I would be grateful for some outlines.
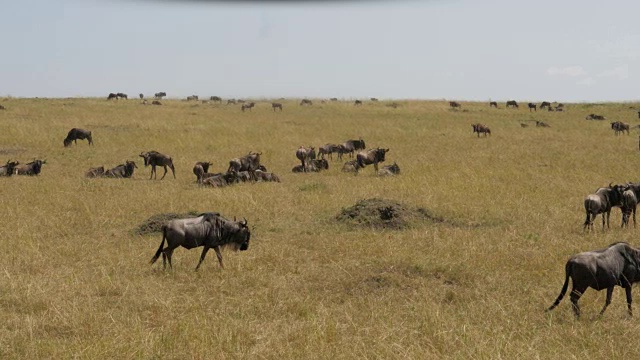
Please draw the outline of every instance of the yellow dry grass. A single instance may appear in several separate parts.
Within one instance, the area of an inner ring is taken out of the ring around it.
[[[637,229],[620,230],[620,210],[612,212],[612,229],[602,232],[598,218],[595,233],[583,233],[583,197],[612,182],[638,181],[638,133],[615,137],[608,122],[583,120],[588,113],[602,113],[612,120],[638,123],[634,104],[568,104],[566,113],[530,112],[522,107],[518,110],[490,109],[486,103],[462,103],[462,110],[450,111],[446,101],[401,101],[395,110],[383,101],[357,107],[345,102],[299,107],[296,101],[284,101],[284,112],[273,113],[268,101],[259,101],[252,112],[242,113],[238,107],[167,100],[164,106],[143,106],[134,100],[72,99],[1,99],[7,111],[0,111],[0,160],[47,158],[41,176],[0,178],[0,219],[0,359],[69,358],[106,358],[219,359],[244,358],[289,359],[412,358],[416,359],[627,358],[640,357],[640,347],[635,340],[640,320],[627,318],[623,290],[615,290],[613,303],[602,318],[596,317],[605,295],[589,289],[581,300],[584,317],[575,322],[567,299],[550,315],[543,312],[558,295],[564,278],[564,263],[571,254],[626,240],[637,246]],[[226,269],[221,270],[211,252],[199,272],[193,272],[201,250],[175,250],[173,271],[162,272],[161,265],[148,266],[162,236],[136,236],[131,230],[150,216],[161,212],[218,211],[227,217],[246,217],[253,229],[249,251],[223,253]],[[292,174],[296,148],[361,137],[372,147],[388,147],[387,164],[397,161],[403,172],[396,178],[378,178],[369,166],[357,176],[342,173],[335,159],[326,173]],[[378,196],[425,208],[451,221],[438,224],[427,222],[399,231],[353,228],[335,221],[335,214],[360,200]],[[191,171],[194,161],[212,160],[214,172],[225,170],[229,159],[259,150],[264,164],[281,177],[282,183],[241,184],[219,189],[199,188]],[[150,169],[143,167],[138,153],[153,149],[173,156],[178,179],[148,180]],[[85,179],[82,174],[92,166],[111,167],[135,159],[139,166],[132,179]],[[62,141],[71,127],[92,129],[95,146],[89,147],[85,141],[64,149]],[[490,126],[493,136],[478,139],[471,131],[475,121]],[[552,128],[537,128],[531,120],[543,120]]]

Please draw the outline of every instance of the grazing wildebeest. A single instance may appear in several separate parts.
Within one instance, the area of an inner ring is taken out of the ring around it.
[[[283,107],[281,103],[272,103],[272,108],[275,113],[276,109],[279,109],[281,112],[283,109]]]
[[[616,206],[622,206],[622,199],[623,187],[620,185],[610,185],[607,187],[600,188],[593,194],[587,195],[584,200],[584,206],[586,214],[586,218],[584,223],[583,230],[587,229],[587,227],[593,230],[593,223],[598,214],[602,214],[602,224],[604,230],[606,220],[607,229],[609,226],[609,221],[611,209]]]
[[[164,173],[161,180],[166,176],[167,170],[167,166],[171,169],[175,180],[176,176],[175,175],[175,169],[171,157],[160,153],[156,151],[150,151],[139,154],[139,156],[143,158],[145,167],[151,165],[151,175],[150,179],[152,179],[155,173],[157,180],[156,166],[162,166],[164,169]]]
[[[360,100],[355,100],[354,104],[355,106],[359,106],[362,105],[362,101]]]
[[[352,160],[345,162],[345,163],[342,168],[342,171],[345,172],[352,172],[356,174],[357,174],[360,167],[357,161],[358,160]]]
[[[537,105],[533,103],[528,103],[528,107],[530,111],[530,113],[532,109],[537,112]]]
[[[506,106],[507,108],[512,107],[518,108],[519,107],[516,101],[514,100],[510,100],[506,102]]]
[[[252,109],[255,105],[255,102],[251,102],[249,103],[245,103],[241,105],[241,109],[243,113],[246,109],[250,109],[248,110],[252,111]]]
[[[91,145],[93,144],[91,131],[83,129],[77,128],[72,128],[68,133],[67,137],[63,140],[64,147],[69,147],[73,141],[77,146],[77,139],[85,140],[84,139],[88,140],[88,144]]]
[[[104,176],[105,171],[104,166],[102,166],[98,167],[91,168],[85,173],[85,177],[90,178],[95,178]]]
[[[610,303],[614,287],[619,286],[625,289],[629,315],[632,316],[632,285],[640,280],[640,250],[632,247],[627,242],[619,242],[610,245],[604,249],[579,253],[570,257],[565,266],[565,281],[559,295],[553,304],[545,311],[550,311],[557,307],[566,293],[570,277],[572,281],[572,289],[570,298],[576,318],[580,317],[580,309],[578,301],[585,291],[590,287],[598,291],[607,289],[605,304],[600,312],[602,316]]]
[[[540,106],[541,110],[542,109],[546,108],[544,107],[551,108],[551,103],[546,101],[543,101]]]
[[[343,153],[349,153],[350,157],[352,158],[354,154],[354,152],[358,150],[362,150],[366,149],[366,145],[364,140],[361,138],[358,140],[348,140],[344,143],[342,144],[343,148],[343,150],[342,148]]]
[[[117,100],[118,98],[116,93],[109,93],[107,100],[115,99]]]
[[[461,106],[461,104],[455,101],[450,101],[449,104],[451,108],[460,108]]]
[[[329,155],[329,156],[332,160],[332,154],[334,153],[338,153],[338,156],[340,160],[341,158],[340,147],[342,147],[342,145],[328,143],[318,148],[318,156],[323,159],[325,158],[325,155]]]
[[[312,105],[312,101],[308,99],[303,99],[302,101],[301,99],[300,106],[307,105],[311,106]]]
[[[166,264],[167,260],[171,269],[172,265],[171,259],[174,249],[180,246],[189,249],[204,246],[199,262],[195,269],[197,271],[202,263],[209,249],[213,248],[216,253],[221,268],[224,268],[220,248],[228,246],[235,250],[243,251],[248,249],[250,240],[250,231],[245,218],[244,221],[235,221],[227,220],[218,213],[204,213],[195,218],[181,219],[175,219],[170,221],[162,227],[163,236],[161,244],[156,253],[151,260],[151,264],[155,263],[161,254],[163,255],[163,265],[166,269]],[[165,241],[167,242],[167,247],[163,249]]]
[[[498,108],[498,106],[497,102],[493,101],[490,101],[490,107],[493,107]]]
[[[379,100],[376,98],[370,98],[371,101],[376,102]]]
[[[476,124],[472,124],[473,129],[473,133],[477,133],[478,138],[480,135],[480,133],[483,133],[486,138],[487,135],[491,135],[491,130],[486,126],[482,124],[478,123]]]
[[[118,93],[116,94],[119,100],[120,99],[128,99],[128,98],[127,94],[123,93]]]
[[[236,104],[236,100],[234,99],[228,99],[226,104],[228,105],[231,104]]]
[[[611,122],[611,127],[614,131],[615,136],[616,135],[619,135],[620,133],[624,133],[625,130],[629,136],[629,125],[625,123],[623,123],[619,121],[614,121],[616,122]]]
[[[335,98],[330,98],[330,101],[338,101],[338,99],[334,97]]]
[[[236,158],[229,161],[229,167],[226,172],[234,171],[235,172],[240,172],[245,171],[254,172],[260,168],[260,155],[263,153],[257,153],[249,152],[248,154],[240,158]]]
[[[218,96],[211,96],[210,99],[210,101],[216,102],[220,102],[220,103],[222,102],[222,98]]]
[[[198,100],[198,96],[196,95],[190,95],[192,96],[187,96],[186,100],[189,101],[196,101]]]
[[[18,175],[23,175],[36,176],[41,172],[42,164],[46,164],[46,160],[33,160],[33,161],[19,167],[15,167],[14,172],[14,173]]]
[[[636,226],[636,214],[638,199],[634,190],[634,188],[640,190],[640,187],[637,186],[632,188],[632,184],[627,184],[626,188],[622,194],[622,204],[621,208],[622,212],[622,222],[621,227],[628,226],[630,216],[633,215],[634,229]]]
[[[379,176],[390,176],[399,175],[400,173],[400,169],[396,162],[395,162],[391,165],[387,165],[382,168],[378,173]]]
[[[385,162],[385,155],[390,149],[376,148],[375,149],[371,149],[364,151],[359,152],[356,157],[359,167],[362,168],[373,163],[376,175],[378,172],[378,163]]]
[[[141,93],[140,92],[139,97],[141,100],[144,99],[144,95],[145,94]]]
[[[8,160],[6,164],[2,166],[0,166],[0,176],[11,176],[15,173],[15,168],[19,165],[19,161],[14,161]]]
[[[134,172],[134,170],[137,166],[134,161],[127,160],[126,162],[104,172],[104,177],[111,178],[131,178]]]
[[[606,120],[606,118],[604,116],[595,114],[588,114],[585,119],[588,120]]]
[[[152,101],[152,105],[161,105],[163,104],[159,101],[157,100],[153,100],[155,101]]]
[[[312,160],[316,158],[316,155],[315,148],[310,146],[307,148],[303,147],[305,146],[300,146],[300,148],[296,150],[296,157],[300,160],[303,167],[303,168],[307,168],[305,164],[308,160]]]
[[[159,93],[155,93],[154,97],[157,99],[161,99],[167,95],[166,92],[157,92]]]

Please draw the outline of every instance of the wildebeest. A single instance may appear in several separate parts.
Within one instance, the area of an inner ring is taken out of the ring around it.
[[[491,135],[491,130],[486,126],[482,124],[478,123],[476,124],[472,124],[473,129],[473,133],[477,133],[477,136],[480,137],[480,133],[483,133],[486,138],[487,135]]]
[[[588,114],[585,119],[588,120],[606,120],[606,118],[604,116],[595,114]]]
[[[455,101],[450,101],[449,104],[450,107],[453,108],[460,108],[461,106],[461,104]]]
[[[334,153],[338,153],[338,158],[341,159],[341,155],[340,148],[344,146],[341,145],[328,143],[318,148],[318,156],[323,159],[325,158],[325,155],[329,155],[329,156],[332,160],[332,154]]]
[[[391,165],[387,165],[382,168],[378,173],[379,176],[390,176],[399,175],[400,173],[400,169],[396,162],[395,162]]]
[[[255,102],[249,102],[251,103],[246,103],[241,105],[241,109],[243,112],[247,109],[248,109],[251,111],[253,110],[251,109],[255,106]]]
[[[546,108],[544,107],[551,108],[551,103],[546,101],[543,101],[540,106],[541,110],[542,109]]]
[[[243,221],[235,221],[227,220],[218,213],[204,213],[195,218],[181,219],[175,219],[170,221],[162,227],[163,234],[161,243],[156,253],[151,260],[151,264],[155,263],[161,254],[163,255],[163,265],[166,269],[166,261],[172,269],[172,256],[173,252],[177,247],[181,246],[188,249],[204,246],[199,262],[195,269],[197,271],[202,263],[209,249],[213,248],[216,253],[221,268],[224,268],[220,248],[228,246],[235,250],[239,250],[243,251],[248,249],[250,240],[250,231],[246,219]],[[166,240],[167,247],[163,248]]]
[[[88,144],[91,145],[93,144],[91,131],[83,129],[77,128],[72,128],[68,133],[67,137],[64,139],[63,143],[65,147],[69,147],[73,141],[77,146],[77,139],[85,140],[84,139],[88,140]]]
[[[160,153],[156,151],[150,151],[148,152],[142,152],[139,156],[143,158],[145,167],[151,165],[151,175],[150,179],[152,179],[155,173],[157,180],[156,166],[162,166],[164,169],[164,173],[161,180],[166,176],[167,170],[167,166],[171,169],[175,180],[176,177],[174,165],[171,157]]]
[[[228,99],[226,104],[228,105],[231,104],[236,104],[236,100],[234,99]]]
[[[310,106],[312,105],[312,101],[308,99],[302,99],[300,103],[300,106],[306,105]]]
[[[91,168],[85,173],[85,177],[90,178],[95,178],[104,176],[105,171],[104,166],[102,166],[98,167]]]
[[[46,164],[46,160],[40,160],[36,159],[31,162],[28,163],[19,167],[15,167],[14,172],[15,174],[20,175],[36,176],[41,172],[42,164]]]
[[[157,92],[159,93],[155,93],[154,97],[157,99],[161,99],[167,95],[166,92]]]
[[[506,102],[506,106],[507,108],[512,107],[518,108],[519,107],[516,101],[514,100],[510,100]]]
[[[296,157],[300,160],[303,167],[304,168],[306,167],[305,162],[309,160],[312,160],[316,158],[316,155],[315,148],[310,146],[307,148],[303,147],[305,146],[300,146],[296,151]]]
[[[297,165],[292,168],[292,172],[296,173],[307,172],[318,172],[329,169],[329,162],[325,159],[312,159],[314,160],[309,160],[303,165]]]
[[[104,177],[111,178],[131,178],[134,172],[134,170],[137,166],[134,161],[126,160],[125,164],[121,164],[111,169],[104,171]]]
[[[362,105],[362,101],[360,100],[355,100],[354,105],[357,106]]]
[[[152,101],[152,105],[161,105],[163,104],[159,101],[157,100],[153,100],[155,101]]]
[[[355,151],[362,150],[366,149],[366,145],[364,140],[361,138],[358,140],[348,140],[342,144],[343,148],[343,153],[349,153],[350,157],[353,157]]]
[[[0,105],[0,110],[6,110],[6,107],[2,105]]]
[[[544,122],[540,121],[536,121],[538,120],[534,121],[536,122],[536,127],[545,127],[547,128],[551,127],[551,126]]]
[[[622,194],[622,203],[621,207],[622,213],[622,220],[621,227],[628,227],[629,219],[633,214],[634,228],[636,227],[636,214],[638,199],[634,190],[628,183],[627,186]],[[635,189],[640,189],[636,185]]]
[[[6,164],[2,166],[0,166],[0,176],[11,176],[15,173],[15,168],[19,165],[19,161],[14,161],[8,160]]]
[[[249,152],[248,154],[242,157],[233,159],[229,161],[229,167],[226,172],[233,171],[237,172],[246,171],[253,172],[259,168],[261,164],[260,163],[260,157],[262,153],[257,153]]]
[[[198,182],[200,183],[204,186],[215,187],[223,187],[228,185],[229,184],[224,177],[223,174],[211,174],[211,176],[205,177],[200,181]]]
[[[555,301],[546,311],[550,311],[557,307],[566,293],[570,277],[572,281],[572,289],[570,298],[576,318],[580,317],[580,309],[578,301],[585,291],[590,287],[598,291],[607,289],[605,304],[600,312],[602,316],[610,303],[614,287],[619,286],[625,289],[629,315],[632,316],[632,285],[640,280],[640,250],[634,248],[625,242],[619,242],[610,245],[604,249],[579,253],[570,257],[565,266],[565,281],[559,295]]]
[[[334,97],[335,98],[330,98],[330,102],[331,101],[333,102],[338,101],[338,99]]]
[[[345,163],[342,168],[342,171],[345,172],[352,172],[357,174],[360,168],[359,164],[358,164],[357,160],[352,160],[345,162]]]
[[[564,104],[560,103],[555,107],[555,111],[559,112],[563,112],[564,110]]]
[[[523,129],[524,128],[528,127],[528,124],[522,123],[520,123],[520,125]]]
[[[283,107],[281,103],[272,103],[272,108],[275,113],[276,109],[279,109],[281,112],[283,109]]]
[[[583,228],[584,231],[588,227],[593,230],[593,223],[598,214],[602,214],[602,226],[604,231],[605,221],[608,229],[609,227],[609,220],[612,207],[618,206],[622,206],[622,199],[623,187],[620,185],[611,185],[610,183],[609,187],[598,188],[595,193],[586,196],[584,200],[584,205],[586,216]]]
[[[194,176],[195,174],[197,178],[197,182],[200,183],[203,179],[204,175],[208,173],[209,166],[213,164],[209,162],[200,162],[200,161],[195,163],[193,170]]]
[[[528,103],[528,107],[530,111],[530,113],[532,109],[537,112],[537,105],[533,103]]]
[[[107,100],[115,99],[117,100],[118,98],[116,93],[109,93]]]
[[[378,100],[379,99],[373,97],[369,99],[373,102],[377,102]]]
[[[616,122],[611,122],[611,127],[614,131],[615,136],[616,135],[619,135],[620,133],[624,133],[625,130],[629,136],[629,125],[625,123],[623,123],[619,121],[614,121]]]
[[[256,176],[256,181],[273,182],[280,182],[280,178],[275,174],[270,172],[265,172],[260,170],[256,170],[255,174]]]
[[[385,162],[385,155],[390,149],[378,148],[374,148],[376,149],[371,149],[359,152],[356,157],[357,162],[359,167],[362,168],[373,163],[376,175],[378,172],[378,163]]]
[[[128,99],[128,98],[127,94],[123,93],[118,93],[116,94],[118,99]]]
[[[498,106],[497,102],[494,101],[490,101],[490,107],[493,107],[498,108]]]
[[[141,100],[144,99],[144,95],[145,94],[141,93],[140,92],[139,97]]]
[[[211,96],[210,99],[210,101],[216,102],[220,102],[220,103],[222,102],[222,98],[218,96]]]
[[[196,95],[190,95],[192,96],[187,96],[186,100],[189,101],[196,101],[198,100],[198,96]]]

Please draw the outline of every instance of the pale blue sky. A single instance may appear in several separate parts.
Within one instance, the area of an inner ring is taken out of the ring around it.
[[[102,0],[0,0],[2,11],[0,53],[0,96],[39,97],[105,96],[110,92],[124,92],[133,95],[166,91],[170,97],[185,97],[189,95],[233,97],[288,97],[391,98],[487,100],[610,101],[640,99],[640,1],[559,1],[543,0],[532,2],[506,0],[484,1],[376,1],[296,3],[259,3]]]

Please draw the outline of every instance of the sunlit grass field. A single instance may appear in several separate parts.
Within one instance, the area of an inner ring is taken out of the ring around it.
[[[566,112],[529,112],[523,100],[519,109],[489,108],[488,103],[462,103],[462,110],[450,110],[447,101],[398,101],[395,109],[386,100],[355,107],[351,101],[327,102],[301,108],[295,100],[283,101],[284,112],[272,112],[270,102],[259,99],[252,112],[240,112],[240,106],[163,99],[163,106],[142,106],[138,100],[0,98],[7,110],[0,112],[0,161],[47,159],[40,176],[0,178],[0,359],[120,358],[195,359],[265,358],[270,359],[400,359],[639,358],[640,318],[628,318],[623,289],[615,289],[613,302],[603,317],[597,317],[606,295],[589,289],[580,301],[584,316],[576,322],[567,298],[552,313],[543,313],[558,295],[564,280],[564,265],[570,254],[601,248],[620,240],[639,246],[640,228],[620,230],[620,209],[612,211],[611,228],[603,233],[599,216],[593,233],[583,233],[583,197],[612,182],[640,181],[638,130],[616,137],[608,124],[615,119],[638,125],[637,104],[566,104]],[[248,252],[223,252],[225,267],[222,271],[211,251],[200,270],[194,272],[201,250],[176,249],[173,271],[163,271],[162,264],[148,265],[161,240],[161,234],[138,236],[133,229],[154,214],[218,211],[228,218],[246,217],[253,232]],[[371,165],[356,176],[339,171],[343,163],[334,159],[325,173],[291,174],[298,146],[318,146],[362,137],[369,147],[389,147],[386,164],[399,163],[402,174],[392,178],[377,177]],[[334,219],[341,209],[375,196],[425,208],[450,221],[435,223],[426,221],[401,230],[357,228]],[[281,183],[248,183],[219,188],[198,188],[191,168],[196,161],[212,161],[212,172],[225,171],[229,160],[251,151],[262,151],[262,163],[282,179]],[[173,156],[177,179],[151,180],[139,154],[152,149]],[[132,179],[84,179],[84,171],[95,166],[113,167],[133,159],[138,165]],[[83,141],[64,149],[62,140],[73,126],[93,131],[94,147]],[[491,127],[492,136],[477,138],[470,126],[477,121]],[[589,113],[604,114],[608,121],[586,121]],[[634,288],[636,314],[640,314],[640,296]],[[532,120],[545,121],[551,128],[537,128]]]

